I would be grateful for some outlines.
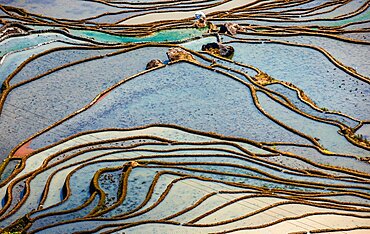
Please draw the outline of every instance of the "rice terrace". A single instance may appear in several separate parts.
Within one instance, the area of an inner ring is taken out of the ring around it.
[[[0,0],[0,234],[23,233],[157,233],[180,234],[216,233],[291,234],[328,233],[370,234],[370,1],[363,0]]]

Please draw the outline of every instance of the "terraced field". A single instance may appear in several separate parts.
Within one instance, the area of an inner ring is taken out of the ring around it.
[[[101,0],[34,0],[24,1],[0,0],[0,79],[1,85],[0,108],[0,227],[1,233],[300,233],[370,233],[370,68],[370,28],[369,1],[361,0],[228,0],[224,1],[184,0],[129,1]],[[206,13],[208,25],[200,27],[193,15],[198,11]],[[222,56],[224,48],[232,50],[232,56]],[[155,67],[147,64],[157,58]],[[174,59],[173,51],[183,56]]]

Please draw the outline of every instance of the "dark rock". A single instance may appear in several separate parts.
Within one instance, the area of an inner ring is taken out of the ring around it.
[[[151,60],[146,66],[146,69],[149,69],[161,66],[162,64],[163,66],[163,62],[162,61],[157,59],[155,59]]]
[[[233,56],[234,52],[235,51],[233,47],[228,45],[224,45],[220,43],[215,43],[209,43],[207,44],[202,46],[202,51],[207,51],[213,54],[219,55],[223,57],[230,58]]]
[[[237,24],[233,23],[228,22],[230,23],[226,23],[220,27],[220,31],[218,32],[223,33],[224,33],[228,34],[233,35],[237,34],[239,32],[243,32],[246,30],[241,26]]]
[[[219,49],[219,43],[212,42],[214,43],[209,43],[202,46],[202,51],[208,51],[214,49]]]
[[[220,48],[220,55],[223,57],[229,58],[233,56],[234,55],[234,51],[235,51],[233,47],[228,45],[219,44]]]
[[[174,47],[169,49],[166,54],[167,54],[168,58],[171,62],[181,60],[194,61],[192,62],[196,61],[192,54],[188,52],[181,48]]]

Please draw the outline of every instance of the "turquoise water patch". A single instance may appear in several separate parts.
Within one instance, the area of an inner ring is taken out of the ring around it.
[[[94,40],[98,42],[107,43],[133,43],[156,42],[174,42],[183,41],[194,38],[200,37],[207,32],[207,28],[200,29],[194,28],[186,28],[182,29],[163,30],[150,34],[146,36],[130,36],[116,35],[98,31],[89,30],[69,29],[69,33],[74,36],[86,38]],[[38,30],[60,30],[63,28],[59,27],[37,26],[32,26],[33,29]]]
[[[188,39],[197,37],[202,36],[202,34],[206,32],[206,29],[186,28],[188,29],[183,29],[165,30],[153,33],[148,36],[140,37],[121,36],[117,35],[110,34],[102,32],[87,30],[71,30],[71,34],[78,36],[92,39],[96,41],[108,43],[129,43],[152,42],[171,42],[182,41]]]

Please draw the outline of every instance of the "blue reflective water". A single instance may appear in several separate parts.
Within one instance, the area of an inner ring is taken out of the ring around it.
[[[4,138],[3,142],[0,146],[0,152],[5,156],[17,144],[33,134],[48,126],[62,118],[83,107],[93,100],[98,94],[121,80],[144,70],[147,62],[153,59],[157,59],[166,60],[166,55],[167,47],[144,47],[144,48],[131,51],[114,56],[107,57],[83,63],[54,72],[42,78],[22,86],[12,91],[7,97],[0,120],[0,124],[7,131],[1,131],[0,136]],[[41,59],[36,61],[40,70],[44,70],[50,67],[47,60]],[[7,137],[10,133],[13,137]],[[35,71],[32,75],[39,72]]]
[[[358,121],[355,121],[347,117],[337,114],[327,113],[321,112],[311,107],[309,104],[305,103],[298,98],[298,96],[297,92],[279,84],[273,84],[266,87],[270,90],[272,90],[284,95],[286,97],[300,110],[306,113],[316,117],[329,119],[336,120],[348,126],[353,128],[357,126],[359,123]]]
[[[10,84],[14,85],[18,83],[42,74],[46,72],[51,69],[84,59],[89,58],[96,56],[107,54],[119,50],[117,49],[101,49],[97,50],[81,49],[74,49],[70,48],[65,50],[55,51],[37,58],[31,61],[10,80]]]
[[[337,40],[333,38],[322,37],[318,36],[274,36],[252,35],[238,34],[237,37],[244,39],[261,39],[274,40],[315,46],[323,49],[333,56],[336,60],[347,66],[354,68],[357,72],[365,76],[370,76],[370,68],[368,65],[368,54],[370,53],[370,49],[368,45],[364,44],[360,44],[346,41]],[[225,41],[236,40],[227,36],[222,36],[222,39]],[[354,35],[359,35],[357,34],[351,34]]]
[[[358,156],[368,156],[369,152],[363,148],[357,147],[348,142],[345,137],[338,133],[339,127],[324,123],[313,120],[305,117],[287,108],[280,105],[275,101],[262,92],[258,92],[257,94],[259,101],[264,109],[269,113],[275,118],[279,120],[288,126],[293,128],[301,132],[316,138],[320,139],[320,143],[327,149],[333,152],[340,153],[357,155]]]
[[[341,70],[332,63],[322,54],[316,50],[294,46],[270,43],[261,43],[257,44],[249,43],[229,43],[238,51],[234,56],[234,60],[247,64],[250,64],[261,69],[269,75],[278,80],[286,81],[292,83],[302,90],[320,107],[324,107],[330,110],[340,111],[355,118],[364,119],[370,119],[370,114],[368,111],[363,110],[370,110],[370,104],[369,99],[370,95],[370,87],[367,83],[355,78]]]
[[[259,141],[277,141],[308,142],[277,125],[261,113],[254,104],[249,89],[241,83],[221,74],[186,63],[179,63],[143,75],[129,81],[115,89],[99,102],[86,111],[78,115],[55,128],[57,135],[49,131],[33,141],[32,147],[38,148],[44,145],[48,141],[54,141],[84,130],[116,127],[123,128],[145,125],[155,123],[171,123],[207,132],[211,131],[230,136],[237,136]]]
[[[315,25],[316,26],[326,26],[330,27],[339,26],[343,26],[350,23],[358,22],[362,22],[366,21],[370,19],[370,10],[368,7],[365,11],[352,17],[334,20],[330,18],[330,14],[328,14],[328,18],[325,19],[329,19],[331,20],[324,20],[320,17],[318,17],[314,20],[311,20],[316,17],[312,17],[309,21],[301,21],[303,22],[295,21],[279,21],[281,20],[265,21],[263,17],[259,20],[252,20],[254,19],[243,20],[243,19],[232,21],[239,24],[248,24],[266,26],[288,26],[286,27],[293,26],[312,26],[313,29]],[[221,24],[226,22],[229,20],[220,20],[222,21],[216,21]],[[303,15],[301,19],[304,19]]]

